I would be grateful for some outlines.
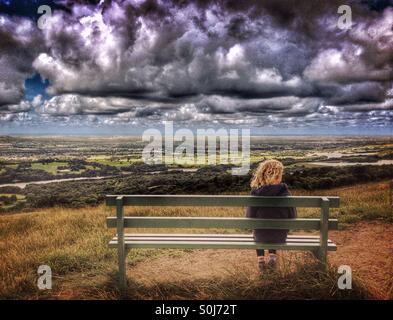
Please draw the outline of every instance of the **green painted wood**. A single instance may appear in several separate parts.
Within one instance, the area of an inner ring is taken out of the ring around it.
[[[159,237],[182,237],[186,236],[199,237],[226,237],[247,238],[251,238],[254,236],[250,233],[241,233],[237,234],[227,233],[213,233],[215,234],[209,233],[125,233],[125,237],[129,236],[134,237],[156,236]],[[317,235],[290,234],[289,234],[286,238],[300,238],[315,239],[319,239],[319,234]]]
[[[228,228],[251,229],[287,229],[316,230],[320,230],[320,219],[305,219],[301,218],[293,219],[264,219],[242,218],[200,217],[124,217],[124,227],[127,228]],[[107,217],[107,226],[112,229],[118,225],[115,217]],[[328,222],[328,229],[337,229],[338,223],[336,219],[330,219]]]
[[[312,196],[298,196],[276,197],[245,196],[227,195],[165,195],[122,195],[124,203],[124,205],[141,206],[226,206],[235,207],[239,206],[243,207],[247,206],[270,207],[320,207],[322,202],[322,197]],[[109,206],[116,206],[116,195],[106,195],[106,204]],[[330,207],[339,207],[339,197],[328,197],[329,201]]]
[[[126,233],[124,238],[131,237],[137,237],[141,238],[148,237],[158,237],[162,238],[169,237],[182,237],[211,238],[238,238],[253,239],[253,234],[221,234],[215,233],[217,234],[205,233]],[[319,235],[301,235],[297,234],[295,235],[288,235],[286,239],[310,239],[319,241]],[[116,236],[113,238],[117,238]]]
[[[116,226],[117,230],[118,240],[116,245],[118,250],[118,257],[119,279],[119,285],[121,289],[125,289],[127,285],[126,280],[126,258],[124,234],[124,213],[123,198],[120,196],[116,198],[116,213],[117,211]]]
[[[158,248],[165,249],[163,248],[182,249],[265,249],[288,250],[305,250],[314,251],[319,248],[319,243],[312,243],[314,242],[305,243],[301,242],[297,243],[273,244],[267,244],[252,242],[253,241],[245,242],[212,241],[211,242],[197,241],[183,241],[185,242],[177,241],[126,241],[125,245],[127,249],[138,248]],[[336,244],[328,244],[328,251],[336,251]],[[109,247],[117,247],[117,241],[109,241]]]
[[[254,238],[231,238],[225,237],[221,238],[217,237],[208,238],[196,237],[161,237],[163,238],[155,237],[143,237],[145,238],[137,237],[125,237],[125,241],[131,241],[135,242],[146,241],[159,241],[157,242],[164,241],[201,241],[205,242],[214,241],[218,241],[241,242],[245,242],[254,241]],[[287,242],[290,243],[314,243],[319,244],[320,242],[319,238],[314,239],[288,239]],[[117,241],[116,236],[111,240]],[[332,243],[330,240],[328,243]]]
[[[321,217],[320,240],[319,259],[323,268],[326,268],[327,259],[328,243],[328,232],[329,226],[328,228],[329,214],[329,199],[327,198],[323,198],[322,200],[321,211]]]

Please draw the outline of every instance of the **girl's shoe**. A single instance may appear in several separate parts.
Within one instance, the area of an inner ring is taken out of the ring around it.
[[[277,255],[275,254],[269,254],[269,256],[268,260],[266,264],[269,269],[275,269],[277,266]]]
[[[258,259],[258,265],[260,272],[262,272],[266,269],[266,265],[267,266],[265,261],[264,259],[260,259],[259,261]]]

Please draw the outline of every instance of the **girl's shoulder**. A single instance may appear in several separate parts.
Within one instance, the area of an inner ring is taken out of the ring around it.
[[[285,183],[280,183],[281,187],[286,190],[289,190],[288,185]]]
[[[259,188],[252,188],[250,192],[250,195],[256,195],[260,192],[257,191],[262,188],[261,187]]]
[[[280,184],[262,186],[258,188],[252,188],[251,191],[251,195],[255,195],[264,196],[262,195],[271,196],[276,196],[288,193],[289,191],[288,186],[284,183],[278,183]]]
[[[282,189],[281,193],[286,196],[292,195],[291,194],[287,185],[288,184],[282,183],[281,182],[282,188]]]

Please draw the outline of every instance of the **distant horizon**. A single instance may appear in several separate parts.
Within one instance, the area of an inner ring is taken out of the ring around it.
[[[61,137],[115,137],[140,137],[142,134],[111,134],[107,133],[95,134],[71,134],[67,133],[63,134],[37,133],[24,133],[4,134],[0,133],[0,138],[7,137],[54,137],[52,138]],[[380,137],[393,138],[393,134],[359,134],[341,134],[337,133],[329,134],[313,134],[308,134],[251,134],[250,138],[257,137],[264,137],[262,136],[271,137]]]
[[[211,129],[215,130],[224,129],[228,131],[233,129],[238,130],[239,134],[244,130],[250,130],[252,136],[393,136],[393,124],[388,126],[366,128],[354,126],[332,126],[328,124],[319,126],[280,127],[279,125],[275,126],[250,126],[246,124],[241,125],[212,123],[202,123],[186,124],[169,121],[173,126],[173,131],[175,132],[180,129],[191,130],[195,136],[198,129]],[[24,126],[11,127],[7,126],[0,127],[0,135],[21,136],[49,136],[53,135],[68,136],[140,136],[147,130],[153,129],[160,131],[163,135],[165,131],[165,121],[158,121],[155,123],[150,123],[143,125],[136,126],[126,125],[98,126],[64,126],[60,125],[56,127],[51,125],[43,127],[33,126],[30,127]]]
[[[174,123],[173,128],[174,132],[180,129],[190,129],[195,135],[198,129],[211,129],[215,130],[222,129],[229,130],[233,129],[238,130],[240,134],[242,130],[249,129],[251,132],[251,136],[393,136],[393,125],[381,127],[362,128],[360,127],[343,127],[323,126],[310,128],[310,127],[281,128],[279,127],[255,127],[244,125],[237,126],[233,125],[209,124],[210,123],[187,125],[180,123]],[[28,135],[39,136],[49,136],[53,135],[70,136],[141,136],[145,130],[154,129],[164,133],[165,127],[161,121],[157,123],[144,126],[133,127],[129,126],[97,127],[88,126],[84,127],[68,127],[64,126],[52,127],[0,127],[0,136],[24,136]]]

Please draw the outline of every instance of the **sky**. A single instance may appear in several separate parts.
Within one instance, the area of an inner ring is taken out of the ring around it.
[[[393,134],[393,0],[325,1],[293,0],[215,1],[150,0],[52,1],[0,0],[0,134],[138,134],[149,128],[162,128],[164,121],[173,121],[176,128],[250,128],[253,134]],[[350,6],[352,23],[340,29],[338,7],[343,4]],[[51,8],[51,14],[40,26],[38,7],[44,4]]]

